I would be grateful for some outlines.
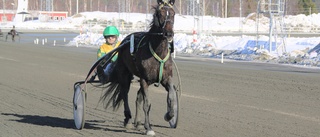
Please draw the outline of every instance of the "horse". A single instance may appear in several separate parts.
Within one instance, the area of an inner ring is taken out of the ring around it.
[[[155,135],[155,133],[151,127],[149,117],[149,113],[151,109],[151,103],[150,101],[148,87],[153,84],[157,86],[162,85],[167,92],[167,111],[164,117],[165,121],[170,121],[175,115],[174,105],[177,100],[177,92],[175,89],[173,82],[173,61],[171,55],[173,48],[173,39],[174,33],[173,29],[175,12],[173,6],[176,0],[157,0],[158,5],[153,7],[154,10],[153,19],[150,25],[149,31],[145,32],[137,32],[130,34],[122,40],[121,47],[107,55],[114,55],[117,51],[118,58],[115,62],[115,64],[110,76],[109,81],[102,83],[107,83],[106,89],[99,100],[104,103],[104,108],[112,107],[116,111],[122,103],[124,106],[124,126],[131,129],[134,125],[137,129],[142,127],[142,123],[140,119],[141,108],[143,109],[145,118],[144,121],[144,127],[146,130],[146,135]],[[136,113],[134,121],[132,121],[132,117],[128,102],[128,94],[133,76],[134,75],[139,77],[140,88],[137,93],[136,104]],[[176,129],[176,124],[171,127]]]
[[[3,35],[3,33],[1,29],[0,30],[0,37],[4,36]]]
[[[14,43],[15,40],[15,36],[19,36],[19,35],[15,29],[11,29],[6,36],[6,42],[9,34],[10,35],[12,36],[12,40]]]

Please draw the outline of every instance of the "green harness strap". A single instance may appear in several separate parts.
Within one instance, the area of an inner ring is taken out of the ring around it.
[[[165,58],[163,59],[162,59],[156,54],[152,48],[150,43],[149,42],[149,47],[150,51],[155,58],[160,62],[160,66],[159,79],[158,84],[156,86],[158,87],[159,86],[162,79],[162,75],[163,71],[164,63],[169,59],[170,55],[170,50],[168,50],[168,52]]]

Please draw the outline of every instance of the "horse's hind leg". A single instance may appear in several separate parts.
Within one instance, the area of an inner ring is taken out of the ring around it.
[[[124,87],[122,88],[126,91],[124,92],[125,94],[123,95],[124,107],[124,116],[125,114],[124,124],[125,128],[130,129],[133,127],[132,124],[132,118],[130,109],[128,101],[128,94],[131,82],[131,78],[130,80],[128,76],[126,79],[125,77],[126,81],[124,85],[119,85],[122,86]]]
[[[166,83],[168,84],[164,84],[164,86],[168,92],[167,97],[167,105],[168,111],[165,115],[164,118],[166,121],[170,121],[174,116],[174,106],[177,98],[176,97],[176,92],[173,86],[172,78],[169,78],[168,82]]]
[[[136,104],[136,113],[134,122],[136,129],[141,130],[139,129],[143,129],[140,117],[141,117],[141,112],[143,97],[142,93],[142,89],[141,87],[137,93]]]
[[[124,113],[125,117],[124,122],[124,127],[128,129],[132,129],[133,125],[132,124],[132,118],[131,113],[128,102],[128,92],[124,97]]]
[[[141,79],[140,84],[140,85],[142,88],[141,92],[142,91],[141,95],[142,94],[143,101],[144,105],[143,103],[143,108],[145,115],[145,121],[144,126],[147,131],[146,130],[146,134],[151,136],[155,135],[155,132],[152,130],[149,119],[149,114],[151,107],[151,102],[150,104],[149,100],[148,85],[144,79]]]

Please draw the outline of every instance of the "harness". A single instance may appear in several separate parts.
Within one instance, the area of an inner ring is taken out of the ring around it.
[[[168,40],[168,45],[169,49],[167,55],[166,54],[165,58],[161,59],[152,48],[152,46],[150,42],[148,43],[149,47],[149,49],[151,53],[156,60],[160,62],[159,74],[159,78],[158,83],[155,84],[156,88],[157,87],[159,86],[161,81],[162,81],[164,65],[167,60],[169,59],[171,51],[172,53],[174,49],[172,40],[170,40],[169,42]],[[155,35],[162,36],[168,39],[168,37],[166,36],[171,35],[167,32],[163,31],[164,32],[156,33],[149,33],[151,32],[144,33],[143,37],[140,40],[138,44],[139,45],[134,46],[134,34],[131,35],[130,40],[130,52],[133,57],[135,57],[135,54],[137,51],[141,46],[141,44],[144,39],[146,35]],[[163,24],[160,23],[159,19],[159,25],[161,24],[161,29],[165,29],[164,28],[168,22],[172,22],[174,21],[169,18],[170,14],[168,10],[166,16],[166,17]],[[170,6],[168,7],[172,7],[172,5],[166,2],[159,7],[162,8],[165,4],[168,5]]]
[[[162,79],[163,70],[164,66],[164,63],[169,59],[170,55],[170,49],[169,49],[167,54],[165,58],[163,59],[162,59],[156,54],[152,48],[150,41],[149,44],[149,49],[153,56],[154,57],[160,62],[159,75],[159,80],[157,84],[154,85],[157,87],[159,86]]]

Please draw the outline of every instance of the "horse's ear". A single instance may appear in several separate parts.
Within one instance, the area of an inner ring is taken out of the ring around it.
[[[163,4],[163,0],[157,0],[158,5],[159,5]]]
[[[172,6],[173,4],[174,6],[175,0],[169,0],[169,2]]]

